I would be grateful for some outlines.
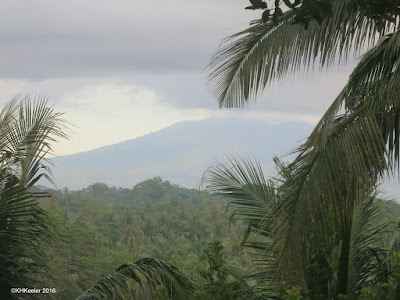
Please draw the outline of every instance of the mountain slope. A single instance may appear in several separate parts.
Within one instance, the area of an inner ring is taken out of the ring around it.
[[[55,166],[54,173],[58,187],[81,188],[95,182],[103,182],[112,186],[132,187],[135,183],[148,178],[158,176],[187,187],[196,187],[200,181],[203,173],[209,166],[231,154],[242,154],[257,157],[267,172],[272,173],[272,159],[273,155],[282,156],[288,153],[311,132],[312,126],[304,123],[290,123],[272,124],[265,121],[246,118],[212,118],[198,121],[186,121],[177,123],[159,131],[131,140],[81,153],[53,158]]]

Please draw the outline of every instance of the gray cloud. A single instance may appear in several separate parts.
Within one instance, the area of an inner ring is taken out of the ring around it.
[[[1,55],[0,62],[1,77],[23,77],[32,79],[69,76],[108,75],[123,72],[179,70],[196,70],[200,72],[223,37],[238,30],[240,26],[245,26],[254,15],[242,9],[245,4],[242,0],[226,1],[171,0],[167,1],[129,1],[125,0],[113,1],[100,0],[64,1],[37,0],[39,1],[2,1],[3,7],[0,13],[0,38],[2,42],[0,51]],[[227,29],[227,24],[234,24],[235,28]]]
[[[255,103],[250,103],[244,110],[257,111],[281,111],[289,113],[301,113],[321,115],[328,107],[336,97],[344,86],[351,70],[351,67],[321,72],[316,72],[315,75],[307,80],[298,76],[291,80],[287,80],[266,88]],[[161,96],[161,100],[182,108],[195,108],[218,109],[218,103],[204,87],[204,78],[197,72],[161,72],[157,74],[147,73],[133,74],[127,79],[153,89]]]

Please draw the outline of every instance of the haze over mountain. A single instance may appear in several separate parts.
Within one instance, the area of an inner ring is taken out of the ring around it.
[[[299,122],[273,123],[264,120],[243,118],[212,118],[195,121],[185,121],[177,123],[161,130],[135,139],[81,153],[53,158],[55,179],[58,187],[83,188],[95,182],[103,182],[111,186],[126,187],[131,187],[138,182],[152,177],[159,176],[172,182],[187,187],[197,187],[205,170],[210,166],[232,154],[241,154],[259,159],[266,173],[272,174],[273,168],[272,158],[275,154],[280,157],[287,154],[294,148],[311,132],[313,125]]]

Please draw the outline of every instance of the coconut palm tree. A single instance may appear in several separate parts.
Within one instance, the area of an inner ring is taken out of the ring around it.
[[[280,168],[280,173],[284,176],[274,180],[265,180],[260,164],[245,158],[232,158],[226,163],[220,163],[209,168],[205,175],[203,183],[210,191],[229,200],[234,217],[244,220],[248,225],[248,232],[242,244],[254,254],[257,268],[250,278],[259,282],[258,291],[268,295],[277,294],[292,287],[301,287],[302,291],[311,299],[338,299],[339,295],[346,295],[348,299],[357,299],[363,288],[379,281],[384,281],[385,259],[395,251],[400,251],[398,235],[399,231],[393,215],[383,202],[360,190],[354,192],[350,201],[344,203],[345,207],[337,207],[335,203],[326,203],[327,208],[320,215],[309,212],[313,216],[310,223],[304,222],[299,230],[289,228],[282,220],[287,222],[289,218],[308,218],[301,215],[303,211],[288,206],[284,188],[285,183],[288,170]],[[294,230],[299,236],[288,241],[274,234],[277,226],[281,226],[281,235],[286,236],[286,230]],[[337,222],[338,215],[342,215],[343,225]],[[324,228],[318,228],[320,223],[324,223]],[[289,257],[289,261],[281,261]],[[308,235],[312,236],[308,241]],[[308,256],[304,260],[303,255]]]
[[[378,23],[360,6],[355,10],[348,10],[349,1],[332,1],[332,17],[324,19],[321,24],[311,21],[307,30],[302,24],[292,24],[295,17],[295,11],[291,9],[281,15],[277,21],[254,21],[251,27],[231,37],[228,43],[217,52],[210,63],[211,72],[208,83],[222,107],[242,107],[272,82],[299,71],[306,71],[319,62],[322,67],[330,65],[352,53],[359,53],[367,47],[371,48],[362,57],[343,90],[334,101],[304,144],[294,151],[297,155],[296,159],[284,169],[285,177],[279,188],[280,199],[271,216],[279,216],[270,226],[268,233],[272,243],[266,247],[266,253],[273,256],[273,273],[277,283],[293,274],[304,281],[311,256],[315,257],[316,241],[325,245],[331,245],[326,232],[338,234],[343,250],[338,263],[341,268],[341,278],[335,285],[336,294],[346,294],[354,298],[358,291],[351,291],[352,285],[347,279],[351,276],[348,262],[351,258],[351,238],[355,217],[373,195],[374,189],[385,174],[391,174],[398,168],[400,148],[399,140],[400,124],[399,120],[400,104],[399,82],[400,76],[400,48],[399,17],[398,13],[388,20]],[[298,284],[310,288],[306,281]]]
[[[48,106],[45,98],[32,99],[28,96],[22,99],[15,98],[6,105],[0,113],[0,286],[1,298],[11,298],[10,288],[17,287],[37,286],[33,275],[42,269],[45,263],[45,259],[42,247],[54,238],[54,229],[51,222],[51,216],[39,206],[38,199],[48,195],[40,192],[33,192],[32,187],[39,179],[44,178],[51,180],[51,173],[45,156],[52,153],[52,145],[60,138],[66,138],[66,122],[61,119],[61,114],[54,111],[52,107]]]
[[[318,163],[317,156],[326,155],[335,160],[332,167],[337,168],[343,163],[343,169],[348,165],[346,159],[337,160],[338,156],[351,160],[352,167],[345,171],[357,176],[366,176],[366,180],[375,183],[377,177],[387,170],[394,170],[399,160],[399,109],[400,47],[399,14],[378,23],[361,7],[357,10],[350,10],[349,5],[353,1],[337,0],[332,2],[332,17],[324,19],[321,25],[312,20],[307,30],[302,24],[292,24],[296,16],[295,10],[291,9],[281,15],[278,22],[257,20],[247,29],[229,38],[227,43],[215,54],[209,65],[211,71],[208,81],[208,85],[218,100],[221,107],[242,107],[257,96],[259,92],[273,82],[301,70],[306,71],[318,61],[322,67],[335,63],[337,59],[347,58],[350,53],[360,53],[366,46],[371,48],[363,56],[351,76],[348,83],[321,119],[305,144],[297,149],[298,159],[290,166],[293,170],[305,164],[306,160]],[[336,157],[325,154],[330,150]]]
[[[318,157],[330,150],[336,157],[330,156],[334,161],[332,167],[339,168],[338,162],[343,163],[344,167],[348,166],[346,159],[337,160],[338,156],[350,159],[352,167],[345,171],[357,176],[366,176],[366,180],[374,183],[377,177],[387,170],[394,170],[399,160],[399,109],[400,47],[399,14],[378,23],[361,7],[357,10],[350,10],[349,5],[353,1],[337,0],[332,2],[332,17],[324,19],[321,25],[312,20],[307,30],[302,24],[292,24],[296,16],[295,10],[291,9],[281,15],[278,22],[258,20],[253,22],[251,27],[229,38],[227,43],[214,56],[209,66],[211,70],[208,84],[222,107],[242,107],[257,96],[259,92],[273,82],[299,71],[306,71],[318,61],[322,67],[335,63],[337,59],[347,58],[350,53],[360,53],[366,46],[371,48],[363,56],[351,76],[348,83],[321,119],[305,144],[297,150],[298,158],[290,168],[296,169],[308,160],[318,164]]]
[[[270,21],[265,23],[261,20],[254,21],[251,27],[231,37],[228,43],[217,52],[210,63],[211,72],[208,83],[222,107],[241,107],[257,96],[259,92],[276,79],[281,79],[300,70],[306,71],[318,61],[322,67],[334,63],[336,59],[346,58],[351,52],[358,53],[367,46],[371,48],[363,56],[351,76],[348,83],[323,116],[305,144],[297,149],[298,157],[291,167],[292,171],[301,168],[314,172],[314,167],[323,157],[329,157],[332,167],[354,176],[361,177],[372,183],[387,170],[394,170],[398,164],[400,151],[399,138],[400,126],[399,119],[400,101],[399,97],[400,59],[400,51],[399,14],[392,21],[386,20],[378,26],[376,21],[360,7],[356,11],[347,9],[351,1],[337,0],[332,2],[332,17],[324,20],[321,25],[312,20],[307,30],[302,24],[292,24],[296,13],[292,8],[282,14],[277,22]],[[320,173],[315,180],[323,180]]]

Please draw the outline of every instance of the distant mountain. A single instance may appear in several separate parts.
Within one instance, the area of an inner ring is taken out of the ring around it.
[[[159,131],[131,140],[81,153],[52,158],[55,165],[54,173],[58,187],[80,188],[85,187],[95,182],[103,182],[111,186],[130,187],[142,180],[158,176],[186,187],[197,187],[204,171],[218,160],[224,160],[228,154],[241,154],[258,158],[268,174],[273,170],[272,159],[274,155],[283,156],[300,144],[298,142],[306,138],[312,129],[311,125],[303,123],[288,123],[272,124],[264,120],[245,118],[211,118],[198,121],[186,121],[177,123]]]

